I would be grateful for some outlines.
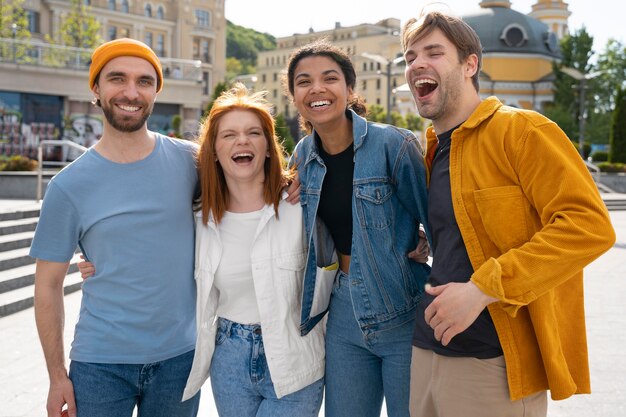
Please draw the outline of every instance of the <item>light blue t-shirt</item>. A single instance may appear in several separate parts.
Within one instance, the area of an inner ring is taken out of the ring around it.
[[[88,362],[140,364],[164,360],[192,350],[195,345],[195,329],[194,230],[192,203],[198,176],[193,159],[198,146],[190,142],[173,139],[157,134],[155,148],[149,156],[138,162],[121,164],[105,159],[92,148],[56,175],[48,185],[34,239],[30,251],[32,257],[55,262],[68,262],[78,246],[96,267],[96,274],[83,282],[81,307],[70,354],[72,360]]]

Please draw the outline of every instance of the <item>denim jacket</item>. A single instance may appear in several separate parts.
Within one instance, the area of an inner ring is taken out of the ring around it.
[[[350,271],[350,289],[355,308],[355,314],[362,329],[374,331],[393,327],[412,319],[430,269],[429,265],[412,262],[406,255],[417,246],[418,228],[421,223],[430,237],[427,225],[427,199],[426,176],[422,151],[415,137],[410,131],[392,126],[369,122],[349,109],[347,115],[353,122],[354,166],[352,200],[352,245]],[[290,164],[296,164],[301,185],[300,197],[309,247],[304,279],[300,332],[305,335],[322,319],[328,308],[332,288],[337,269],[337,256],[330,234],[317,214],[323,180],[327,169],[318,152],[313,133],[302,139],[296,147]]]

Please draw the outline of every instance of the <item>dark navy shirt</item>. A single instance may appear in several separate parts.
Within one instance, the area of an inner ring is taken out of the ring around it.
[[[352,229],[352,205],[354,162],[354,148],[352,143],[344,150],[337,154],[331,155],[325,152],[320,139],[316,133],[315,137],[319,154],[326,167],[326,173],[323,181],[319,203],[318,214],[328,229],[333,239],[336,249],[343,255],[351,255]]]
[[[434,158],[431,173],[428,200],[428,214],[429,224],[432,235],[433,264],[429,281],[433,286],[454,282],[468,282],[473,272],[473,268],[469,259],[453,210],[449,172],[451,136],[455,128],[438,136],[439,145]],[[417,308],[415,333],[412,341],[415,346],[433,351],[444,356],[473,357],[484,359],[496,357],[502,355],[502,351],[493,322],[486,308],[468,329],[454,337],[446,347],[434,338],[434,330],[424,321],[424,311],[433,300],[432,296],[424,293]]]

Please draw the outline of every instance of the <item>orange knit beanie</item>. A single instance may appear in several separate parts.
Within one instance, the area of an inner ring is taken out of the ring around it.
[[[105,43],[96,48],[92,55],[89,71],[89,85],[92,89],[97,77],[104,66],[111,60],[117,57],[124,56],[132,56],[142,58],[151,63],[155,69],[157,74],[157,92],[161,91],[163,84],[163,77],[161,64],[157,56],[152,49],[142,42],[128,38],[120,38]]]

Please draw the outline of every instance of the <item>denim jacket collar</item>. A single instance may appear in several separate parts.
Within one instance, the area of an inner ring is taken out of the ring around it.
[[[364,141],[367,134],[368,128],[367,120],[359,115],[351,109],[346,109],[346,116],[352,121],[353,143],[355,153],[360,148]],[[308,156],[304,163],[307,164],[313,160],[321,161],[321,159],[317,145],[317,141],[313,140],[311,143],[311,152],[309,152]],[[318,136],[314,129],[312,133],[317,138]]]

